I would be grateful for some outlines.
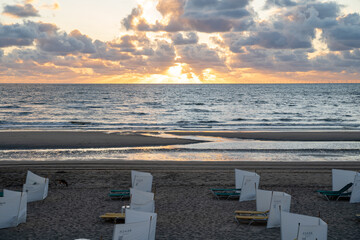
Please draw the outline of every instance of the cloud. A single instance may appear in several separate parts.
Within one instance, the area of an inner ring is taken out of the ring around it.
[[[116,48],[112,48],[111,45],[108,44],[104,42],[97,40],[94,43],[94,44],[96,51],[92,54],[91,54],[90,58],[107,60],[114,61],[119,61],[129,59],[132,57],[129,54],[125,53],[124,53],[120,50]]]
[[[296,1],[288,0],[266,0],[265,7],[263,8],[268,9],[272,7],[287,7],[296,6],[297,4],[297,2]]]
[[[38,38],[43,37],[47,34],[52,32],[53,33],[57,31],[57,27],[55,25],[46,23],[36,23],[29,21],[22,24],[2,25],[0,22],[0,48],[6,47],[17,46],[30,46],[33,44],[34,40]]]
[[[37,46],[42,50],[53,54],[64,55],[68,54],[85,53],[95,53],[95,47],[92,42],[92,39],[85,35],[82,35],[78,30],[74,30],[69,34],[65,33],[65,32],[47,36],[43,37],[37,39]]]
[[[241,48],[245,46],[258,46],[267,49],[311,49],[313,46],[313,41],[315,37],[315,31],[317,28],[326,30],[338,25],[337,18],[341,8],[335,3],[331,2],[329,3],[314,3],[301,5],[297,5],[293,7],[285,8],[272,18],[270,20],[261,22],[251,28],[249,32],[245,34],[241,33],[237,34],[232,33],[225,35],[230,46],[230,50],[235,53],[239,53],[242,52]]]
[[[42,5],[43,8],[53,10],[58,10],[60,7],[58,3],[56,2],[52,4],[46,4]]]
[[[324,29],[322,36],[327,43],[330,50],[335,51],[340,51],[349,50],[357,48],[360,48],[360,15],[357,13],[355,13],[339,18],[335,27]]]
[[[168,32],[189,31],[196,31],[209,33],[216,32],[226,32],[235,29],[243,31],[251,25],[253,14],[249,6],[249,0],[211,0],[207,1],[199,0],[160,0],[157,5],[157,9],[167,21],[158,21],[154,24],[148,23],[146,19],[142,16],[143,10],[141,6],[136,7],[129,16],[123,19],[122,23],[127,30],[148,31],[164,31]]]
[[[239,32],[239,33],[232,32],[223,34],[224,40],[233,54],[229,60],[231,67],[240,69],[245,68],[250,68],[270,72],[290,72],[331,71],[340,73],[344,71],[349,72],[359,72],[360,66],[359,56],[360,40],[360,15],[356,13],[343,16],[341,16],[341,6],[333,2],[324,2],[310,1],[306,3],[299,1],[294,4],[287,1],[280,1],[288,7],[277,11],[275,16],[254,26],[246,33]],[[321,41],[326,51],[316,55],[314,43],[316,36],[316,30],[320,31],[320,38],[316,41]],[[279,0],[276,5],[280,5]],[[309,57],[311,53],[313,57]]]
[[[341,12],[341,6],[335,2],[329,2],[314,0],[305,1],[291,0],[279,0],[267,1],[266,6],[271,7],[274,14],[266,19],[258,19],[248,0],[159,0],[156,8],[162,18],[150,21],[146,19],[148,9],[138,6],[121,22],[129,32],[123,32],[121,36],[111,41],[96,40],[76,30],[69,32],[63,31],[53,24],[29,21],[5,25],[0,23],[0,76],[13,76],[45,78],[49,77],[66,79],[66,76],[77,78],[105,78],[118,79],[129,78],[134,79],[140,76],[162,76],[169,73],[172,67],[189,78],[202,80],[225,78],[238,79],[240,75],[248,71],[254,73],[287,76],[295,75],[299,77],[301,72],[308,75],[320,72],[358,76],[360,72],[360,15],[356,13],[345,15]]]
[[[35,9],[33,5],[29,3],[27,3],[23,5],[7,5],[4,7],[3,14],[7,14],[14,17],[19,18],[38,17],[40,16],[37,9]]]
[[[188,32],[187,34],[186,32],[186,37],[185,39],[182,33],[179,33],[173,34],[171,38],[174,44],[177,45],[194,44],[196,44],[197,43],[199,39],[196,33],[194,32]]]
[[[180,62],[186,63],[194,69],[198,73],[205,69],[210,68],[221,69],[225,67],[225,62],[224,64],[225,59],[220,58],[218,51],[214,49],[210,49],[206,44],[198,44],[194,45],[188,45],[178,46],[177,49],[178,54],[181,56]]]

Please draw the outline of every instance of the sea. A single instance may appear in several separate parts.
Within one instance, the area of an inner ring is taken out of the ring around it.
[[[133,131],[157,131],[161,136],[172,137],[163,132],[171,130],[202,131],[353,131],[360,130],[360,84],[214,84],[188,85],[112,84],[101,85],[89,84],[0,84],[0,131],[27,130],[66,130]],[[360,142],[298,142],[262,141],[189,136],[189,138],[211,141],[206,143],[173,146],[138,148],[94,149],[8,150],[0,150],[0,161],[32,160],[37,161],[63,160],[152,160],[197,161],[349,161],[360,161]]]

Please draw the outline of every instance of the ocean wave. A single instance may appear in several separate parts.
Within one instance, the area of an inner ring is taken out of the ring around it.
[[[190,102],[188,103],[184,103],[184,105],[191,105],[189,106],[193,105],[197,106],[201,106],[205,105],[205,103],[195,102]]]
[[[257,100],[253,102],[256,104],[266,104],[269,102],[262,100]]]
[[[70,129],[135,129],[195,129],[237,130],[268,129],[313,129],[360,130],[360,112],[353,110],[358,108],[359,102],[358,95],[360,91],[360,84],[351,85],[347,84],[333,85],[279,85],[199,85],[194,86],[186,85],[150,85],[49,85],[26,85],[26,92],[23,85],[4,85],[0,94],[3,101],[0,105],[0,120],[5,121],[1,125],[0,129]],[[32,94],[40,89],[42,94]],[[334,111],[338,108],[339,115]],[[72,121],[81,123],[70,123]]]
[[[129,112],[129,114],[134,115],[140,116],[149,115],[147,113],[143,112]]]
[[[199,121],[200,124],[213,124],[220,123],[220,122],[213,120],[209,120],[207,121]]]
[[[89,122],[77,121],[70,121],[69,123],[73,124],[74,125],[80,125],[84,126],[85,125],[90,125],[93,123]]]
[[[0,106],[0,109],[17,109],[22,108],[20,106],[16,105],[2,105],[4,106]]]
[[[14,112],[13,115],[21,116],[25,116],[33,114],[33,112]]]
[[[276,111],[271,113],[274,115],[292,115],[295,113],[285,112],[278,112]]]
[[[158,102],[144,102],[143,104],[151,106],[162,106],[162,104]]]
[[[336,118],[324,118],[322,119],[318,119],[319,121],[330,122],[343,122],[344,120]]]
[[[281,118],[276,120],[279,120],[277,121],[286,122],[292,122],[297,121],[295,119],[287,118]]]
[[[205,112],[210,112],[212,111],[205,109],[201,109],[195,108],[193,109],[189,109],[190,112],[194,112],[198,113]]]
[[[239,118],[235,118],[235,119],[230,120],[232,121],[246,121],[249,119]]]

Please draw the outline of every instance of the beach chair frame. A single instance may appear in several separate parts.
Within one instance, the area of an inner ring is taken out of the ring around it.
[[[353,183],[348,183],[348,184],[344,186],[344,187],[337,191],[318,190],[317,191],[317,192],[320,196],[325,198],[328,201],[333,200],[337,201],[342,198],[350,198],[352,192],[346,192],[352,187]]]

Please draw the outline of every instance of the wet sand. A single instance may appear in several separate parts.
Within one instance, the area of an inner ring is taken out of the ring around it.
[[[136,132],[113,132],[109,133],[100,131],[0,131],[0,149],[64,149],[87,148],[104,148],[127,147],[159,146],[165,145],[184,144],[196,143],[200,141],[176,138],[165,138],[149,136],[146,136]]]
[[[144,161],[62,162],[0,162],[0,189],[5,188],[13,190],[21,190],[24,182],[26,171],[30,170],[37,174],[50,177],[49,196],[44,200],[28,204],[28,211],[27,222],[22,224],[15,228],[0,229],[0,239],[74,239],[78,238],[97,239],[112,239],[113,223],[100,221],[99,216],[106,212],[118,212],[127,201],[111,200],[107,195],[110,189],[124,189],[130,187],[130,170],[147,171],[153,173],[156,205],[158,216],[156,239],[280,239],[280,228],[268,229],[264,226],[257,226],[239,225],[235,222],[233,214],[235,210],[255,210],[255,201],[244,202],[240,203],[234,200],[217,200],[210,194],[209,187],[234,187],[234,168],[255,171],[261,176],[260,189],[283,191],[292,195],[291,212],[315,216],[320,215],[323,220],[328,223],[328,239],[359,239],[360,233],[359,223],[355,217],[355,213],[360,213],[360,204],[351,204],[347,201],[329,202],[317,196],[314,191],[321,189],[331,189],[331,169],[336,168],[360,171],[360,162],[313,162],[309,163],[289,162],[169,162]],[[56,185],[55,179],[64,179],[69,183],[68,187]]]
[[[360,141],[360,131],[227,131],[229,132],[223,131],[172,131],[167,133],[180,136],[207,136],[216,137],[231,138],[246,139],[261,140],[284,141]]]
[[[86,148],[102,148],[133,147],[156,146],[188,144],[202,142],[197,140],[190,139],[157,137],[158,132],[114,132],[92,131],[0,131],[0,149],[63,149]],[[230,138],[281,141],[360,141],[360,131],[327,131],[277,132],[255,131],[257,132],[231,131],[223,131],[219,132],[215,131],[172,131],[166,133],[179,136],[206,136]]]

